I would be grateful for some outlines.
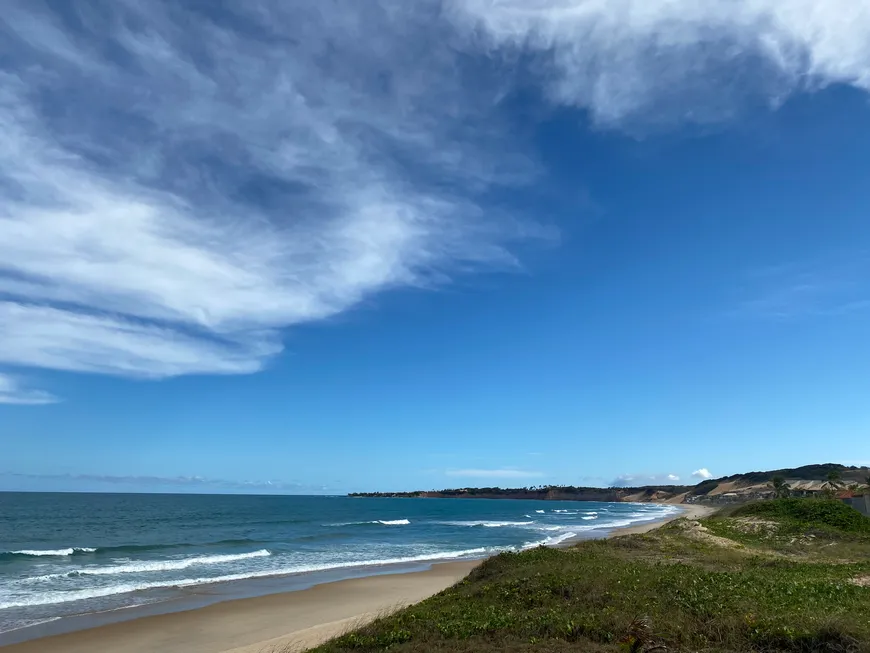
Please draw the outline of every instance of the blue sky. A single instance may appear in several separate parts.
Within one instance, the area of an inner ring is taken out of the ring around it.
[[[26,2],[4,3],[0,52],[0,489],[258,492],[328,492],[492,485],[694,482],[706,476],[827,461],[866,464],[870,387],[870,95],[870,3],[853,1],[739,0],[730,2],[554,0],[321,2]]]

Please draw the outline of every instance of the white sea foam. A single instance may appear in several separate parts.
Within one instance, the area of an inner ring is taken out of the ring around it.
[[[545,546],[553,546],[571,538],[576,537],[576,533],[572,532],[567,532],[558,536],[554,536],[549,538],[544,542]]]
[[[405,519],[398,519],[396,520],[376,520],[353,522],[348,522],[327,524],[327,526],[337,527],[346,526],[356,526],[374,524],[393,526],[398,525],[409,525],[411,520]]]
[[[33,619],[15,620],[11,622],[8,622],[3,626],[4,630],[0,630],[0,633],[8,633],[13,631],[53,622],[62,618],[60,617],[48,617],[50,618],[38,619]]]
[[[480,547],[474,549],[422,554],[414,556],[395,558],[303,565],[281,568],[259,570],[213,577],[194,578],[136,583],[126,583],[103,587],[69,591],[49,591],[16,600],[0,602],[0,610],[11,608],[65,603],[159,588],[177,588],[223,582],[239,581],[257,578],[297,574],[345,568],[368,567],[465,558],[472,558],[514,549],[511,547],[500,547],[488,548]]]
[[[595,531],[605,531],[663,519],[680,510],[678,508],[669,508],[667,509],[654,509],[643,512],[635,512],[627,514],[624,519],[619,519],[586,525],[572,525],[560,527],[563,529],[570,529],[576,531],[584,532]],[[589,521],[597,519],[598,515],[591,515],[581,516],[581,519]],[[534,543],[535,546],[542,543]]]
[[[572,526],[572,529],[584,531],[602,531],[625,527],[658,520],[667,516],[667,513],[655,514],[650,513],[644,518],[632,517],[628,515],[629,518],[582,526]]]
[[[535,512],[539,514],[543,514],[546,512],[543,510],[536,510]]]
[[[35,582],[51,580],[66,577],[115,575],[119,574],[160,572],[181,570],[194,566],[222,564],[254,558],[266,557],[272,555],[266,548],[256,551],[238,554],[214,555],[200,556],[182,559],[124,563],[119,565],[84,567],[64,573],[59,573],[37,576],[26,579],[27,582]]]
[[[68,547],[70,548],[47,550],[22,550],[5,552],[12,555],[31,556],[70,556],[76,553],[87,553],[94,552],[98,549],[87,547]]]
[[[523,545],[521,549],[525,550],[538,547],[539,546],[554,546],[564,541],[577,536],[577,533],[573,532],[566,532],[556,536],[547,537],[543,540],[532,542],[528,542]]]
[[[535,523],[534,521],[496,521],[475,520],[471,521],[448,521],[438,522],[438,524],[467,527],[474,527],[479,526],[492,528],[503,527],[522,527],[531,525]]]

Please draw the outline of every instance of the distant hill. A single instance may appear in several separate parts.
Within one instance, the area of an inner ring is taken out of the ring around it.
[[[768,482],[775,476],[781,476],[788,479],[810,481],[824,481],[831,471],[839,472],[845,481],[863,482],[870,471],[867,467],[846,466],[833,463],[827,463],[802,466],[803,467],[781,469],[769,471],[760,471],[734,475],[718,479],[718,481],[738,481],[748,483],[755,483]]]
[[[827,463],[766,471],[756,471],[706,480],[696,485],[664,485],[633,487],[616,487],[604,488],[569,486],[536,486],[521,488],[501,488],[497,487],[467,488],[404,492],[351,493],[350,497],[425,498],[473,498],[551,500],[658,502],[678,503],[685,502],[709,502],[714,503],[759,497],[770,492],[769,483],[775,476],[782,476],[797,492],[810,493],[821,490],[830,472],[838,472],[845,487],[851,484],[863,485],[870,474],[870,468]]]
[[[670,485],[633,488],[604,488],[565,486],[548,486],[517,488],[486,487],[482,488],[461,488],[438,490],[403,492],[353,493],[348,496],[355,497],[418,498],[477,498],[500,499],[556,500],[601,501],[609,502],[628,501],[664,501],[692,490],[692,486],[676,486]]]
[[[763,495],[770,491],[769,484],[774,477],[781,477],[787,482],[794,492],[807,494],[820,491],[824,488],[830,472],[839,473],[841,480],[841,486],[845,491],[849,486],[858,485],[865,490],[870,468],[844,465],[833,463],[827,463],[765,471],[756,471],[703,481],[693,488],[689,494],[689,501],[721,501],[721,497],[735,495],[737,499]]]

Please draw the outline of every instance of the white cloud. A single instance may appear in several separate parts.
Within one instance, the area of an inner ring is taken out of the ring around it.
[[[400,286],[432,286],[467,271],[515,266],[506,242],[545,234],[477,204],[476,195],[500,183],[521,183],[535,174],[535,165],[510,146],[496,155],[486,144],[502,137],[498,121],[485,114],[494,99],[485,85],[467,90],[456,80],[456,52],[415,11],[354,4],[330,13],[318,2],[293,4],[263,1],[239,5],[239,14],[214,20],[173,3],[107,2],[78,16],[75,28],[37,3],[11,3],[2,14],[7,32],[0,54],[14,63],[0,80],[0,363],[65,370],[157,377],[197,373],[253,373],[281,349],[282,328],[336,315],[376,292]]]
[[[661,473],[659,474],[624,474],[617,477],[609,483],[611,487],[638,487],[654,485],[670,485],[679,481],[680,477],[671,473]]]
[[[247,333],[238,341],[187,335],[180,331],[104,315],[92,315],[47,307],[0,302],[0,353],[4,362],[25,366],[148,377],[159,377],[196,373],[248,373],[258,370],[263,358],[280,350],[280,345],[269,332],[259,334]]]
[[[602,125],[617,125],[633,122],[717,121],[731,117],[747,99],[762,98],[775,106],[795,90],[812,90],[837,82],[868,90],[870,83],[870,4],[865,0],[745,0],[696,2],[689,0],[455,0],[451,3],[455,22],[475,38],[482,32],[493,53],[526,51],[539,54],[540,77],[545,80],[550,97],[558,103],[588,108],[594,121]]]
[[[29,389],[23,386],[18,379],[10,375],[0,373],[0,404],[40,405],[55,403],[59,400],[49,393],[42,391]]]
[[[444,473],[448,476],[488,479],[523,479],[536,478],[544,476],[542,472],[507,468],[505,469],[460,469],[448,470]]]
[[[709,479],[713,476],[711,472],[706,468],[701,468],[692,472],[692,476],[698,478],[705,479]]]
[[[541,172],[498,107],[513,90],[527,61],[552,102],[588,109],[596,124],[631,129],[635,123],[707,122],[728,119],[747,98],[777,104],[793,92],[839,83],[870,90],[870,4],[865,0],[742,0],[699,3],[686,0],[453,0],[406,3],[255,0],[222,10],[212,3],[199,8],[173,2],[100,1],[61,16],[34,2],[5,2],[0,54],[7,63],[0,85],[0,364],[152,377],[187,374],[255,372],[282,349],[282,329],[336,315],[385,290],[405,286],[432,288],[468,271],[516,266],[510,243],[550,234],[483,204],[495,187],[530,182]]]

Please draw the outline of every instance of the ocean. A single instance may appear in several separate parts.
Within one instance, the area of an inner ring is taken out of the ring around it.
[[[663,518],[677,509],[672,506],[643,504],[466,499],[408,499],[302,496],[0,493],[0,645],[23,638],[29,628],[88,615],[127,612],[145,606],[164,611],[193,604],[302,588],[323,582],[364,575],[425,569],[432,562],[484,557],[503,551],[515,551],[540,545],[553,545],[574,537],[601,537],[614,528]]]

